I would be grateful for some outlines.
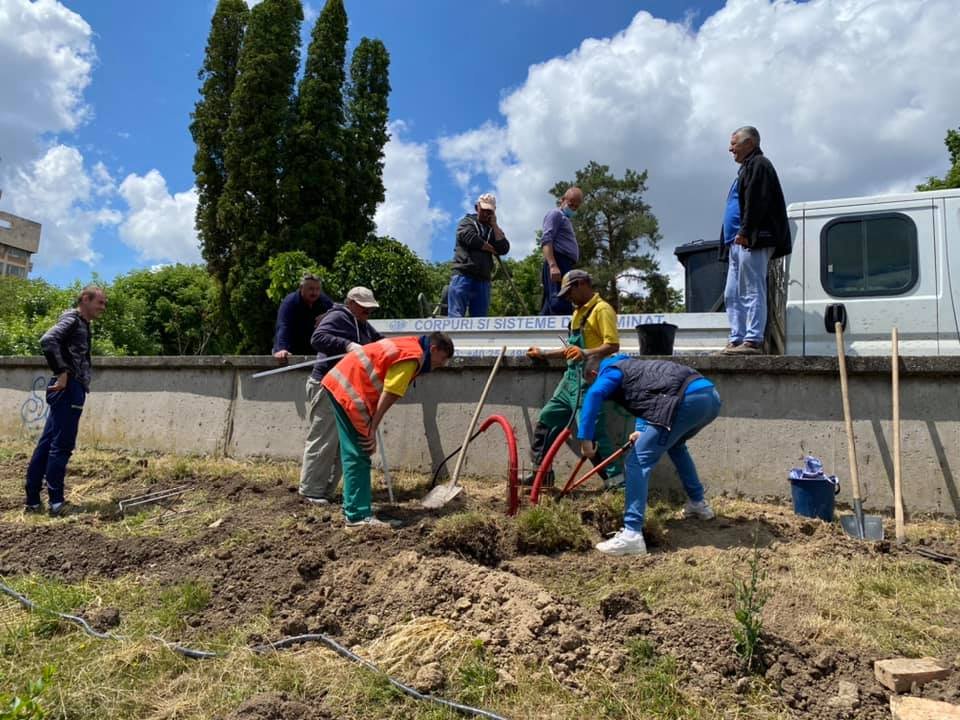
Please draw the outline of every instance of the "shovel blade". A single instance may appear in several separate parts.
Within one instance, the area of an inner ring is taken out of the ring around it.
[[[879,516],[871,515],[866,515],[862,516],[863,523],[862,534],[857,515],[846,515],[840,517],[841,526],[846,534],[857,539],[876,541],[883,540],[884,534],[882,520]]]
[[[454,485],[448,483],[434,487],[421,501],[422,506],[429,509],[437,509],[442,507],[458,496],[462,492],[463,488],[460,484]]]

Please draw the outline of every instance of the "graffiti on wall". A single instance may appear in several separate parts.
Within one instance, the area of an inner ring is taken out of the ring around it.
[[[43,427],[49,410],[46,400],[46,388],[49,379],[45,376],[37,376],[33,381],[30,394],[21,406],[21,417],[24,428],[31,433],[38,433]]]

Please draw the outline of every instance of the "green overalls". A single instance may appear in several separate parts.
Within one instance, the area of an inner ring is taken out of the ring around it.
[[[560,432],[575,420],[582,396],[586,389],[583,379],[583,361],[568,361],[563,377],[551,397],[540,411],[531,450],[535,466],[539,466],[544,455]],[[593,461],[596,465],[615,450],[606,430],[606,414],[602,407],[598,417],[595,437],[598,452]],[[572,321],[568,330],[568,343],[586,350],[583,329],[596,304],[583,315],[579,328],[572,328]],[[608,466],[602,474],[604,478],[613,476],[622,472],[622,466],[619,461]]]

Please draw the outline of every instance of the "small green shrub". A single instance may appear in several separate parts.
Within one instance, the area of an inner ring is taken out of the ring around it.
[[[754,673],[762,671],[762,665],[760,652],[762,643],[762,610],[768,599],[768,594],[759,587],[765,579],[765,571],[761,570],[759,549],[755,539],[754,549],[749,563],[750,574],[748,579],[735,578],[733,582],[735,598],[734,612],[736,624],[734,628],[735,651],[747,672]]]
[[[544,499],[537,505],[520,513],[517,518],[517,547],[520,552],[548,554],[570,549],[581,550],[589,548],[591,544],[590,538],[577,512],[568,501],[556,502],[550,499]]]
[[[25,696],[0,694],[0,720],[42,720],[47,717],[47,710],[43,701],[42,696],[55,672],[55,667],[47,666],[42,671],[42,676],[33,680],[27,685]]]

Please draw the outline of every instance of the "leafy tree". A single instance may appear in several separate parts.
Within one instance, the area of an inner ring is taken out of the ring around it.
[[[218,221],[232,240],[231,252],[234,262],[227,275],[228,310],[232,324],[240,331],[236,350],[243,352],[262,352],[269,348],[273,331],[273,313],[269,304],[264,302],[269,279],[265,261],[274,253],[286,249],[278,246],[281,226],[279,182],[285,131],[289,125],[292,93],[299,60],[299,34],[303,13],[300,0],[264,0],[252,9],[239,59],[237,80],[231,99],[231,114],[226,136],[225,163],[227,180],[218,205]]]
[[[917,191],[925,191],[941,189],[960,188],[960,128],[948,130],[944,141],[949,153],[951,166],[943,178],[930,177],[926,182],[917,186]]]
[[[658,223],[649,206],[643,200],[643,194],[647,189],[647,171],[640,173],[628,168],[622,178],[615,177],[608,166],[591,161],[587,166],[577,171],[574,182],[560,181],[549,191],[559,200],[569,187],[576,185],[583,190],[584,200],[572,222],[581,248],[581,263],[588,265],[598,289],[616,310],[620,311],[620,285],[625,281],[635,281],[646,287],[649,298],[653,298],[656,289],[667,280],[659,273],[659,265],[655,256],[661,238]],[[655,307],[650,310],[666,310],[666,307]]]
[[[542,291],[541,272],[542,256],[538,249],[520,261],[505,258],[502,262],[513,279],[513,283],[523,300],[523,306],[511,286],[504,270],[498,267],[492,281],[490,315],[537,315],[542,305]]]
[[[268,267],[270,282],[267,292],[268,297],[278,305],[284,297],[298,287],[301,279],[305,273],[311,273],[320,278],[323,292],[332,298],[342,297],[345,291],[341,288],[339,280],[328,270],[320,266],[310,257],[302,251],[291,251],[273,256],[268,262]]]
[[[345,198],[343,218],[343,236],[346,241],[364,242],[374,230],[373,217],[378,204],[384,200],[385,192],[382,177],[383,169],[384,147],[389,138],[387,130],[389,85],[389,55],[382,41],[363,38],[353,53],[350,70],[350,82],[347,89],[348,103],[345,155]]]
[[[290,236],[289,247],[302,250],[325,266],[331,263],[342,241],[340,214],[344,208],[343,162],[344,87],[347,32],[347,17],[342,0],[328,0],[315,24],[296,103],[296,116],[286,139],[286,164],[283,181],[285,223]]]
[[[359,285],[368,287],[373,291],[380,305],[378,317],[416,317],[420,315],[417,296],[420,292],[431,289],[433,278],[428,265],[421,260],[407,246],[390,237],[371,238],[363,243],[346,243],[339,251],[333,264],[333,275],[339,278],[341,287],[347,289]]]
[[[176,264],[155,270],[136,270],[117,278],[109,289],[109,309],[105,319],[114,313],[117,299],[136,298],[143,308],[143,314],[139,322],[143,330],[157,346],[155,354],[176,355],[218,354],[226,350],[223,337],[218,288],[214,280],[201,265]]]
[[[231,244],[229,235],[221,227],[217,217],[217,205],[226,183],[225,154],[225,137],[231,112],[230,99],[234,89],[241,44],[249,13],[245,0],[219,0],[213,16],[203,65],[198,75],[203,84],[200,90],[201,99],[195,105],[190,129],[196,148],[193,166],[198,194],[196,222],[204,257],[212,274],[224,286],[231,263]]]

